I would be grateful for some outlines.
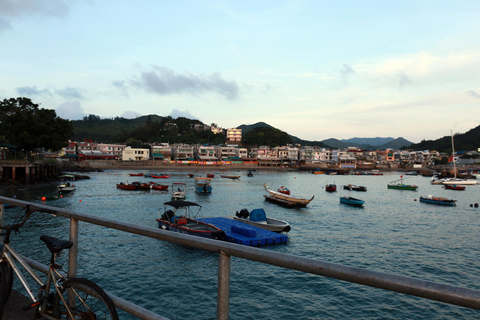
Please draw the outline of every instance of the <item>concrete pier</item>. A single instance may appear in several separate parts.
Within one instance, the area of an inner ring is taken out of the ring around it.
[[[36,310],[32,309],[25,312],[24,313],[23,308],[27,306],[31,303],[31,300],[16,291],[12,290],[11,294],[4,308],[3,320],[30,320],[37,319],[36,314]]]
[[[30,162],[26,160],[0,160],[0,180],[4,182],[9,182],[16,183],[14,182],[27,183],[25,184],[48,180],[58,176],[59,171],[56,163],[52,163]]]

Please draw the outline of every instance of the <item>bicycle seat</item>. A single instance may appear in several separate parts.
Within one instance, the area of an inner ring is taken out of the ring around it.
[[[64,240],[57,239],[57,238],[45,235],[43,235],[39,238],[46,244],[51,253],[57,253],[64,249],[68,249],[72,247],[73,246],[73,242]]]

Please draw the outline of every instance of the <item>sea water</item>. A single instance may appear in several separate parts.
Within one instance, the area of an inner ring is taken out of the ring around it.
[[[382,176],[316,175],[306,172],[254,171],[254,177],[247,177],[247,170],[228,172],[242,177],[238,180],[222,179],[218,170],[206,169],[202,171],[169,171],[170,179],[152,179],[128,176],[128,171],[114,170],[88,174],[92,179],[76,181],[77,191],[56,200],[47,200],[45,204],[98,216],[156,228],[162,204],[171,199],[170,193],[155,191],[126,191],[115,188],[119,182],[150,181],[170,185],[174,182],[186,182],[188,187],[188,200],[201,204],[204,217],[230,217],[242,209],[264,208],[268,216],[287,221],[291,224],[288,244],[268,246],[263,249],[340,264],[480,290],[480,264],[479,259],[480,209],[473,204],[480,202],[480,186],[467,186],[465,191],[446,190],[439,185],[431,185],[429,177],[407,176],[405,183],[419,185],[418,191],[388,190],[387,183],[400,178],[400,173],[387,173]],[[215,319],[218,255],[212,253],[79,222],[79,258],[78,275],[93,280],[111,293],[171,319]],[[272,266],[232,257],[230,296],[230,319],[465,319],[480,318],[479,311]],[[39,239],[41,233],[68,239],[69,223],[67,219],[46,214],[35,214],[18,234],[12,236],[12,245],[22,253],[43,263],[48,263],[48,251]],[[286,208],[264,201],[264,183],[275,189],[284,185],[295,195],[315,199],[305,208]],[[56,193],[55,185],[20,189],[2,189],[3,195],[16,195],[18,199],[41,202],[37,197]],[[203,176],[214,173],[212,194],[204,195],[194,193],[194,181],[187,173]],[[442,207],[418,202],[419,196],[442,196],[458,200],[456,207]],[[359,208],[341,204],[338,198],[346,194],[366,201],[364,207]],[[366,185],[368,192],[348,192],[341,187],[347,184]],[[325,192],[325,184],[336,183],[337,193]],[[17,214],[18,209],[8,209],[6,221]],[[134,318],[122,312],[121,319]]]

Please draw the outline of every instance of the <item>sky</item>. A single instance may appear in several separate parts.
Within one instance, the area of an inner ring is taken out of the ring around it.
[[[0,100],[25,96],[46,109],[54,109],[59,117],[76,121],[91,113],[106,118],[120,117],[131,118],[151,114],[176,117],[183,116],[225,128],[264,122],[301,139],[312,140],[387,137],[402,137],[414,143],[449,136],[450,132],[463,133],[480,125],[480,0],[451,0],[398,1],[356,0],[335,1],[321,0],[304,1],[268,0],[258,1],[182,0],[174,1],[152,0],[135,1],[115,0],[0,0]]]

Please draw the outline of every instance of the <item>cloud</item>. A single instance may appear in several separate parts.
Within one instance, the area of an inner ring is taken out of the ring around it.
[[[355,70],[350,66],[346,64],[344,64],[342,69],[340,71],[342,81],[344,85],[347,85],[348,79],[348,78],[351,74],[355,74]]]
[[[467,91],[468,94],[476,98],[480,99],[480,94],[475,91],[471,90]]]
[[[114,81],[113,80],[112,85],[116,88],[121,92],[123,96],[128,97],[129,97],[128,91],[128,87],[125,81]]]
[[[134,112],[135,111],[125,111],[119,116],[126,119],[132,119],[142,116],[142,114]]]
[[[194,95],[212,92],[216,93],[229,100],[233,100],[239,97],[239,85],[234,81],[228,81],[223,79],[219,73],[215,73],[204,76],[197,76],[190,73],[180,74],[171,69],[164,67],[158,67],[156,65],[152,71],[146,71],[141,73],[139,79],[132,81],[133,85],[156,94],[165,95],[187,93]]]
[[[408,85],[412,85],[412,82],[408,76],[408,75],[403,72],[401,72],[399,76],[400,76],[399,88],[402,89],[403,89],[404,86]]]
[[[57,116],[61,118],[72,120],[79,120],[88,115],[84,113],[83,109],[78,101],[73,101],[75,102],[67,102],[62,104],[58,107],[56,109]]]
[[[55,93],[66,99],[77,99],[82,100],[85,98],[84,97],[80,90],[79,90],[75,88],[67,87],[65,88],[56,90]]]
[[[196,117],[191,114],[188,110],[182,111],[181,111],[177,109],[173,109],[169,116],[175,119],[175,118],[184,117],[190,119],[194,119],[198,120],[200,119]]]
[[[16,90],[19,95],[26,96],[49,96],[51,97],[52,95],[48,89],[39,90],[35,86],[33,87],[17,87]]]

